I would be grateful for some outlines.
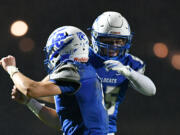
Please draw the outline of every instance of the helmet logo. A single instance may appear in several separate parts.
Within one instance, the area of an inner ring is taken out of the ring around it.
[[[81,32],[77,32],[77,36],[78,36],[81,41],[82,39],[85,40],[85,35]]]

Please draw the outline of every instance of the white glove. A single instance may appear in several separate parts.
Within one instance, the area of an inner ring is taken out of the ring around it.
[[[132,84],[132,85],[135,89],[136,90],[141,93],[145,95],[150,96],[155,95],[156,91],[156,88],[154,84],[150,78],[140,73],[135,71],[128,66],[123,65],[121,62],[113,60],[107,60],[109,61],[105,61],[104,63],[107,70],[112,70],[116,71],[122,75],[123,75],[128,79],[130,80],[130,84]]]
[[[116,71],[122,75],[123,75],[128,78],[129,78],[129,77],[131,73],[131,68],[128,66],[123,65],[121,62],[114,60],[108,60],[104,62],[105,66],[108,71],[111,70],[112,70]]]

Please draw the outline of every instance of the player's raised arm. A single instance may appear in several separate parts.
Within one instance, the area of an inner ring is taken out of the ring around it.
[[[15,57],[8,55],[10,56],[5,57],[1,59],[1,64],[4,69],[4,70],[8,72],[11,78],[18,89],[25,95],[31,97],[35,97],[50,96],[54,95],[61,94],[61,91],[59,87],[52,82],[48,81],[42,82],[38,82],[31,79],[21,73],[16,66],[16,62]]]
[[[15,86],[14,86],[12,90],[12,94],[11,92],[12,99],[21,104],[23,104],[27,106],[43,123],[50,127],[55,128],[55,129],[60,130],[60,125],[58,116],[55,109],[45,106],[40,103],[34,99],[33,98],[29,98],[25,96],[17,90]]]
[[[79,75],[78,74],[76,70],[75,72],[75,67],[69,63],[66,63],[64,66],[63,64],[57,67],[56,68],[50,75],[50,77],[51,81],[46,80],[41,82],[38,82],[31,79],[26,76],[20,72],[16,66],[16,62],[15,57],[8,55],[10,56],[5,57],[1,59],[1,64],[4,69],[4,70],[8,72],[15,85],[18,89],[20,91],[25,95],[29,97],[37,98],[40,97],[49,96],[58,95],[62,93],[73,93],[79,89],[80,84],[78,80],[80,79]],[[59,83],[59,86],[56,84]]]

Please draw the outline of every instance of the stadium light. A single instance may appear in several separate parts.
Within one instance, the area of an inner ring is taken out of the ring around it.
[[[21,39],[19,43],[19,49],[23,52],[28,52],[32,51],[35,45],[34,41],[30,38],[27,38],[25,37]]]
[[[166,44],[159,42],[157,43],[155,43],[153,47],[153,51],[155,55],[156,56],[160,58],[164,58],[167,57],[168,53],[168,48]]]
[[[174,68],[178,70],[180,70],[180,53],[176,53],[178,54],[173,54],[171,58],[171,63]]]
[[[26,34],[28,30],[28,26],[27,23],[21,20],[18,20],[13,23],[12,24],[10,30],[12,35],[19,37],[25,35]]]

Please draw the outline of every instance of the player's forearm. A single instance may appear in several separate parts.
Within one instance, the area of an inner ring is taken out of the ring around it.
[[[31,90],[32,92],[33,88],[33,87],[37,87],[35,85],[35,81],[32,80],[21,73],[19,72],[16,73],[11,77],[14,83],[17,88],[21,92],[26,96],[30,96],[30,94],[29,94]]]
[[[150,96],[155,95],[156,91],[156,88],[154,84],[151,79],[144,75],[139,73],[140,72],[137,72],[133,70],[132,69],[130,76],[127,78],[129,79],[131,84],[135,90],[136,90],[144,95]]]
[[[15,65],[15,59],[13,62],[13,57],[9,57],[11,56],[8,57],[3,59],[4,65],[3,67],[9,74],[17,89],[26,96],[34,97],[38,97],[41,95],[37,95],[41,93],[40,92],[37,88],[39,83],[35,81],[34,81],[31,79],[22,74]],[[8,66],[5,64],[9,63],[7,61],[8,59],[10,64]],[[44,80],[46,80],[45,78]]]
[[[55,110],[56,109],[50,108],[41,104],[37,101],[34,99],[30,99],[28,103],[26,104],[29,109],[45,124],[50,127],[54,128],[58,130],[60,130],[60,124],[58,116]]]
[[[31,79],[27,77],[21,73],[19,72],[17,72],[11,76],[12,79],[15,85],[19,91],[20,91],[26,96],[35,98],[48,96],[52,96],[56,95],[61,94],[61,91],[59,87],[52,82],[48,81],[38,82]]]
[[[45,96],[50,96],[50,94],[46,88],[41,87],[40,83],[32,80],[21,73],[19,72],[16,73],[11,77],[15,85],[19,91],[20,91],[26,96],[35,98]]]

